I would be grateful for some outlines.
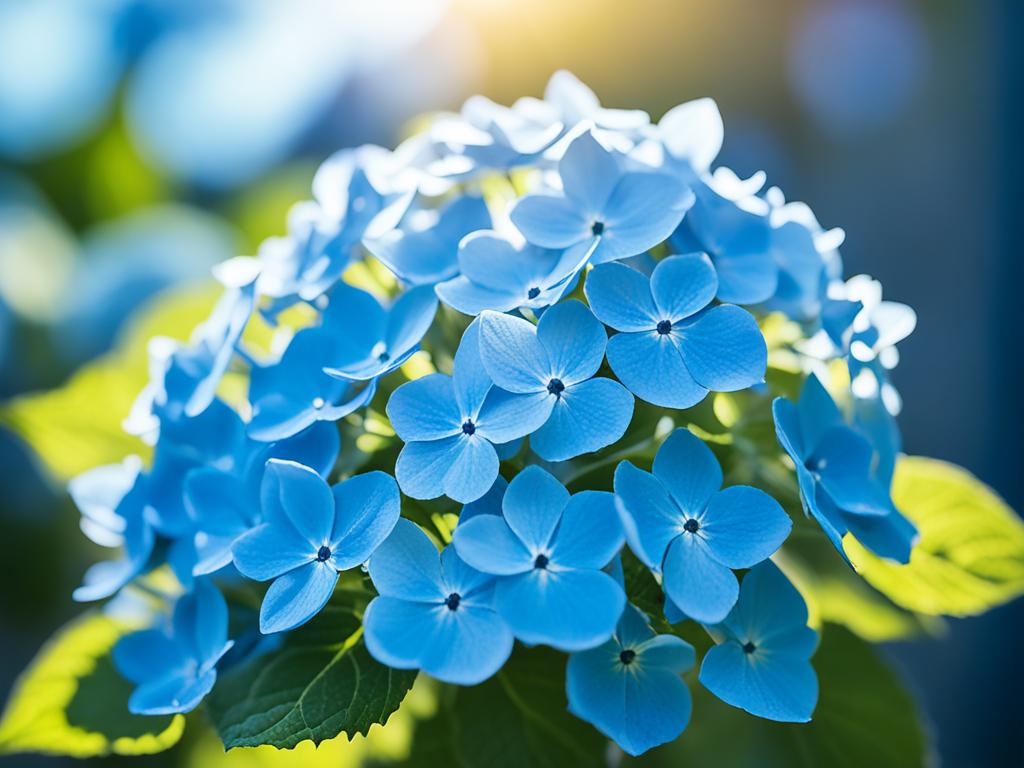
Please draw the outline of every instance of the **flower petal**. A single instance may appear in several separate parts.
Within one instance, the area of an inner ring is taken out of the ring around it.
[[[510,483],[503,499],[503,515],[509,527],[532,553],[546,552],[564,509],[570,500],[570,495],[563,485],[548,472],[536,465],[530,465],[519,473]]]
[[[260,630],[264,635],[290,630],[305,623],[319,612],[331,597],[338,578],[338,571],[325,562],[315,561],[282,575],[273,582],[265,595],[260,611]]]
[[[412,522],[403,518],[398,521],[388,538],[378,547],[370,558],[368,566],[369,574],[374,586],[381,595],[406,600],[429,602],[443,601],[447,595],[443,590],[442,576],[437,549],[424,532]]]
[[[739,584],[731,570],[718,562],[712,557],[705,542],[697,535],[684,533],[672,541],[666,554],[663,569],[663,588],[672,601],[688,616],[702,623],[717,623],[723,620],[735,604],[739,593]]]
[[[613,493],[594,491],[583,491],[572,496],[563,511],[560,522],[551,544],[551,562],[561,567],[603,569],[621,549],[623,542],[622,526],[615,505],[615,497]]]
[[[672,540],[681,534],[684,521],[681,511],[671,498],[666,487],[654,476],[637,468],[627,460],[617,466],[614,477],[616,503],[630,548],[651,570],[660,571],[667,550]]]
[[[318,474],[309,468],[294,462],[272,459],[267,462],[266,472],[276,478],[282,507],[297,531],[316,549],[328,542],[334,522],[335,514],[334,500],[328,485]]]
[[[566,198],[540,194],[534,194],[520,198],[509,213],[512,222],[530,243],[544,248],[563,249],[590,238],[592,221],[579,211],[574,204]]]
[[[345,570],[366,562],[374,551],[390,535],[400,517],[400,500],[398,488],[393,478],[382,471],[372,471],[352,477],[331,488],[337,512],[331,539],[332,561],[337,570]]]
[[[792,522],[780,505],[769,495],[758,489],[747,486],[734,486],[723,490],[713,496],[708,506],[706,515],[701,522],[699,533],[706,541],[712,555],[717,561],[731,568],[749,568],[766,559],[778,549],[791,531]]]
[[[245,577],[259,581],[267,581],[315,560],[317,549],[289,525],[263,524],[245,533],[234,542],[231,549],[235,566]]]
[[[391,358],[399,358],[418,344],[432,324],[437,308],[437,299],[432,287],[428,286],[412,287],[400,295],[388,313],[386,333],[384,337],[385,346]]]
[[[764,380],[767,361],[767,347],[756,321],[750,313],[731,305],[714,306],[698,316],[694,322],[680,329],[680,350],[686,366],[696,381],[710,390],[726,392],[744,389]]]
[[[474,320],[464,332],[455,355],[452,381],[461,419],[457,423],[462,424],[461,418],[476,418],[481,406],[489,392],[493,389],[493,383],[484,366],[480,354],[480,321]]]
[[[870,443],[860,434],[847,426],[833,426],[822,435],[813,454],[816,463],[809,469],[816,471],[820,484],[840,509],[862,515],[886,515],[895,510],[888,495],[876,484],[871,476],[871,471],[874,451]]]
[[[596,266],[586,278],[585,292],[592,311],[601,322],[619,331],[635,332],[653,330],[660,320],[658,309],[653,300],[649,280],[644,274],[621,263],[609,263]]]
[[[591,263],[597,264],[641,254],[667,239],[677,228],[685,212],[693,202],[693,194],[673,177],[659,173],[632,172],[624,175],[615,187],[604,209],[605,228],[599,253],[595,253]]]
[[[720,488],[723,480],[721,468],[711,449],[699,438],[688,430],[681,428],[675,430],[664,442],[656,454],[652,468],[653,474],[667,489],[683,513],[689,517],[698,517],[703,513],[711,499]]]
[[[632,418],[634,403],[632,395],[619,383],[610,379],[600,377],[583,381],[565,390],[557,400],[547,421],[531,436],[531,447],[542,458],[548,461],[561,461],[599,450],[619,440],[625,432]]]
[[[652,404],[668,408],[689,408],[704,399],[709,391],[696,382],[685,365],[678,348],[671,335],[663,335],[652,330],[639,333],[619,333],[609,340],[607,351],[608,362],[618,379],[636,396]]]
[[[607,341],[605,329],[584,304],[577,300],[569,300],[553,306],[543,314],[536,329],[536,337],[546,352],[551,366],[552,376],[559,379],[567,387],[590,378],[597,372],[603,359]]]
[[[713,300],[718,287],[718,279],[710,260],[705,254],[695,253],[668,257],[659,262],[651,276],[650,289],[657,307],[659,321],[665,319],[674,323],[690,316],[707,306]]]
[[[567,199],[585,215],[595,215],[602,212],[622,174],[614,155],[594,138],[593,134],[588,130],[572,141],[559,162],[559,172]]]
[[[524,572],[533,568],[533,555],[515,534],[504,519],[491,515],[480,515],[460,522],[453,535],[453,544],[460,558],[473,567],[482,572],[499,575],[510,575]]]
[[[461,430],[461,412],[455,396],[452,378],[443,374],[433,373],[403,384],[392,393],[386,407],[386,412],[398,436],[405,442],[436,440],[458,434]]]
[[[555,399],[545,391],[522,394],[511,393],[494,386],[488,394],[477,417],[476,432],[496,445],[516,440],[534,432],[546,422],[555,403]]]
[[[468,503],[481,497],[489,490],[498,474],[499,462],[494,446],[481,436],[459,435],[457,439],[457,450],[452,456],[452,461],[443,478],[443,487],[445,495],[459,503]]]
[[[797,405],[799,425],[804,447],[807,454],[813,454],[823,434],[834,426],[844,424],[842,415],[831,396],[814,373],[805,379],[801,389],[799,401]]]
[[[496,290],[471,282],[465,275],[461,275],[439,284],[435,287],[436,295],[447,305],[464,314],[476,316],[485,310],[506,312],[525,304],[525,298],[518,292]]]
[[[703,660],[699,677],[700,681],[706,688],[723,701],[759,717],[782,722],[809,722],[819,692],[817,678],[809,661],[786,656],[774,656],[770,654],[747,653],[737,641],[728,641],[709,650]]]
[[[547,354],[537,337],[536,328],[526,320],[488,311],[480,314],[480,354],[488,374],[498,386],[511,392],[522,393],[542,391],[551,377],[552,366]]]

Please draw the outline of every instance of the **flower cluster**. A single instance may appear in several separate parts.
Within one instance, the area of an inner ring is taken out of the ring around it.
[[[680,628],[703,627],[714,643],[699,664],[699,683],[728,704],[772,720],[807,722],[818,698],[811,661],[817,638],[801,596],[771,559],[796,524],[814,530],[795,506],[734,478],[758,478],[757,466],[737,474],[737,460],[789,467],[792,495],[840,553],[847,535],[881,556],[906,562],[916,531],[892,504],[890,486],[899,437],[893,417],[899,402],[889,378],[897,342],[914,327],[909,308],[881,301],[878,285],[863,276],[844,283],[837,249],[843,233],[822,230],[808,207],[723,168],[710,170],[724,136],[720,115],[710,99],[682,104],[655,123],[643,111],[606,109],[586,86],[564,71],[554,75],[544,96],[505,107],[478,96],[391,152],[371,146],[332,156],[315,175],[312,200],[295,207],[288,234],[218,268],[224,298],[187,345],[157,338],[152,345],[152,377],[125,426],[156,446],[148,466],[135,457],[85,473],[71,484],[87,536],[122,555],[91,567],[75,596],[82,601],[110,597],[167,566],[181,585],[170,621],[121,640],[114,658],[138,687],[130,708],[144,714],[188,711],[215,686],[218,665],[252,647],[242,636],[288,632],[310,620],[331,601],[340,578],[366,596],[362,641],[377,662],[459,685],[475,685],[496,674],[519,644],[549,646],[567,653],[568,708],[635,755],[674,738],[688,725],[692,700],[683,676],[698,660]],[[778,442],[743,438],[759,454],[728,452],[728,429],[712,444],[696,415],[729,397],[774,418]],[[638,605],[638,579],[660,586],[664,602]],[[233,601],[240,590],[262,596],[258,620]],[[273,329],[273,343],[260,345],[249,330],[258,323]],[[245,396],[227,380],[249,382]]]

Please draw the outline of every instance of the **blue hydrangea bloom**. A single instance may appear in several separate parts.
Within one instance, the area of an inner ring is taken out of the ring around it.
[[[613,152],[604,148],[588,130],[575,139],[567,149],[558,166],[564,194],[535,194],[525,196],[517,202],[510,215],[513,222],[529,242],[544,248],[572,249],[581,263],[589,256],[589,262],[596,264],[637,255],[664,241],[676,228],[693,201],[693,195],[683,184],[668,174],[624,170]]]
[[[818,680],[809,660],[817,645],[817,634],[807,626],[807,608],[800,594],[776,566],[769,561],[756,566],[744,576],[737,604],[723,622],[708,629],[718,644],[707,652],[702,662],[699,679],[706,688],[723,701],[759,717],[784,722],[808,722],[817,702]]]
[[[468,195],[456,198],[437,213],[436,221],[423,228],[394,229],[376,238],[364,240],[365,247],[382,262],[401,280],[412,285],[431,285],[453,278],[458,272],[458,246],[463,237],[474,231],[491,228],[491,219],[486,205],[481,197]]]
[[[595,647],[611,638],[626,602],[622,587],[603,570],[622,546],[622,530],[617,518],[612,494],[588,490],[572,496],[551,474],[534,465],[520,472],[509,484],[502,502],[502,517],[480,513],[459,524],[452,539],[456,550],[465,562],[480,571],[498,576],[494,596],[494,606],[519,640],[531,644],[545,643],[568,652]]]
[[[397,434],[405,443],[396,463],[396,478],[404,493],[414,498],[429,499],[444,495],[461,502],[470,502],[484,495],[494,482],[498,474],[499,458],[497,446],[517,440],[542,424],[547,415],[534,409],[533,404],[494,387],[480,360],[480,324],[476,320],[465,331],[455,357],[453,376],[432,374],[402,385],[389,398],[387,413]]]
[[[251,373],[249,396],[253,411],[247,432],[253,439],[269,442],[291,437],[318,421],[336,421],[370,402],[376,391],[376,378],[364,383],[335,378],[325,373],[323,369],[340,359],[349,346],[347,340],[352,331],[343,312],[324,313],[320,325],[301,330],[294,336],[280,359],[273,364],[254,367]]]
[[[847,531],[866,547],[880,556],[904,563],[909,561],[910,552],[917,535],[916,529],[894,506],[888,492],[873,475],[875,451],[871,443],[860,433],[847,425],[834,401],[814,374],[805,380],[797,405],[782,397],[773,401],[773,412],[778,440],[794,462],[803,506],[818,522],[837,550],[846,558],[841,542]]]
[[[608,342],[607,356],[610,366],[621,382],[637,396],[660,407],[689,408],[702,400],[709,391],[736,391],[763,381],[767,360],[766,344],[754,317],[744,310],[731,305],[709,306],[719,286],[710,259],[701,253],[668,257],[658,263],[650,277],[619,263],[600,265],[591,271],[584,286],[592,311],[602,322],[620,332]]]
[[[366,381],[386,374],[402,365],[418,349],[419,343],[431,325],[437,308],[437,300],[431,287],[427,286],[416,287],[402,293],[387,311],[370,293],[340,283],[331,294],[330,303],[325,313],[325,324],[335,328],[345,328],[345,334],[335,342],[330,366],[324,369],[329,376],[350,381]]]
[[[649,567],[662,575],[662,585],[669,598],[688,616],[705,624],[723,620],[735,603],[740,589],[732,569],[748,568],[771,556],[783,542],[791,529],[791,520],[777,502],[761,490],[746,486],[734,486],[720,491],[723,478],[717,459],[705,443],[685,429],[676,429],[658,450],[651,475],[624,461],[618,465],[614,478],[616,500],[631,550]]]
[[[378,471],[356,476],[331,487],[312,469],[290,461],[270,460],[263,483],[276,484],[276,493],[264,492],[263,523],[236,540],[232,548],[235,565],[242,574],[257,581],[274,580],[264,598],[260,614],[260,630],[265,634],[289,630],[304,624],[321,610],[332,594],[340,572],[365,563],[394,527],[399,517],[400,505],[398,489],[392,477]]]
[[[569,710],[578,717],[589,722],[614,741],[626,752],[635,756],[675,739],[688,725],[692,707],[690,692],[680,676],[695,665],[694,648],[676,635],[656,635],[649,625],[646,616],[632,605],[627,605],[611,640],[596,648],[571,654],[567,665],[566,682]]]
[[[367,649],[381,663],[400,669],[421,669],[441,681],[474,686],[492,676],[507,661],[513,646],[513,634],[492,606],[495,578],[465,564],[450,545],[439,554],[433,543],[414,523],[401,518],[387,540],[376,550],[369,562],[370,577],[379,594],[367,607],[363,621]]]
[[[480,354],[487,372],[498,387],[511,393],[510,399],[536,418],[530,444],[536,454],[547,461],[560,461],[598,450],[617,441],[624,433],[632,418],[633,398],[623,386],[614,380],[594,376],[601,364],[607,343],[606,331],[585,305],[575,299],[557,304],[545,312],[536,326],[523,319],[488,311],[480,316]]]
[[[545,249],[527,244],[518,247],[496,233],[485,231],[468,235],[459,246],[458,257],[460,275],[436,286],[437,295],[444,303],[465,314],[476,315],[487,309],[505,313],[522,307],[538,309],[551,305],[572,289],[576,282],[576,264],[561,251]]]
[[[238,537],[261,522],[261,488],[267,490],[262,481],[267,461],[271,459],[290,460],[311,468],[325,478],[334,465],[341,447],[337,426],[328,422],[318,422],[292,438],[275,443],[250,442],[248,454],[235,466],[228,468],[212,465],[198,467],[188,472],[184,485],[184,503],[196,527],[194,542],[197,560],[192,573],[197,576],[212,573],[229,565],[232,560],[231,546]]]
[[[216,665],[233,644],[227,637],[228,613],[224,597],[210,581],[201,580],[196,582],[194,590],[182,596],[175,605],[170,626],[164,629],[153,628],[130,634],[120,639],[113,649],[113,659],[120,673],[137,686],[127,701],[129,710],[135,714],[154,715],[189,712],[195,708],[212,689],[216,680]]]

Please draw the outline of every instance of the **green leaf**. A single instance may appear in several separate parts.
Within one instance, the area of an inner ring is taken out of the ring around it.
[[[344,733],[350,738],[358,733],[365,735],[374,723],[384,724],[399,706],[416,678],[415,671],[395,670],[380,664],[371,657],[363,644],[360,617],[352,607],[330,604],[310,623],[288,634],[278,649],[256,657],[237,669],[222,675],[206,704],[226,748],[266,745],[289,749],[307,739],[316,744]]]
[[[133,686],[117,673],[110,656],[111,649],[119,637],[136,628],[101,614],[88,613],[66,625],[41,650],[15,685],[0,723],[0,754],[32,752],[83,758],[113,754],[130,755],[153,754],[167,749],[181,738],[185,722],[182,716],[143,717],[128,713],[127,702]]]
[[[492,679],[478,686],[458,689],[452,713],[454,725],[454,743],[459,765],[465,768],[583,768],[603,766],[607,740],[588,724],[568,713],[565,689],[565,655],[546,648],[539,647],[529,650],[519,649],[501,671]]]
[[[898,605],[920,613],[934,615],[966,616],[978,614],[1024,594],[1024,523],[994,492],[965,470],[941,461],[919,457],[904,457],[898,462],[893,484],[893,499],[899,509],[918,526],[920,540],[913,550],[909,565],[901,565],[879,559],[850,537],[844,541],[849,556],[864,579]]]
[[[120,340],[115,350],[78,370],[63,386],[53,390],[19,396],[0,407],[0,423],[16,432],[30,445],[53,477],[61,483],[90,468],[119,461],[129,454],[147,455],[149,450],[142,441],[123,432],[121,425],[137,396],[148,381],[147,343],[152,336],[161,335],[183,340],[188,338],[195,326],[207,317],[219,292],[218,288],[194,287],[161,295],[131,320],[127,334]]]

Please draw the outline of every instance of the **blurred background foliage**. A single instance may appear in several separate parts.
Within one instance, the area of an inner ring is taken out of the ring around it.
[[[81,534],[62,482],[78,471],[141,449],[118,426],[146,376],[145,343],[155,333],[184,338],[214,300],[208,267],[283,231],[288,206],[308,196],[313,170],[332,150],[368,141],[391,146],[418,112],[455,107],[475,91],[504,102],[541,91],[552,70],[570,68],[613,106],[646,108],[656,117],[675,103],[705,95],[718,99],[727,126],[722,161],[744,175],[762,168],[793,199],[808,200],[825,226],[844,226],[847,274],[869,273],[919,313],[918,330],[903,345],[896,383],[904,394],[903,426],[907,451],[957,462],[997,490],[1013,509],[1024,509],[1021,374],[1024,326],[1016,320],[1024,267],[1016,252],[1022,166],[1019,38],[1024,29],[1024,7],[1016,0],[718,0],[562,0],[292,0],[1,0],[0,5],[0,482],[0,533],[9,544],[0,560],[0,690],[6,692],[55,627],[72,621],[60,639],[80,655],[34,671],[26,683],[48,692],[18,700],[71,698],[91,684],[121,695],[99,658],[124,628],[70,603],[70,592],[96,554]],[[968,478],[953,476],[954,491],[905,508],[925,533],[920,586],[902,593],[885,566],[861,552],[862,582],[838,563],[814,563],[815,579],[801,578],[800,540],[790,542],[784,564],[808,595],[818,621],[847,624],[826,634],[822,676],[850,674],[837,659],[856,658],[865,676],[889,674],[863,642],[916,638],[882,647],[917,700],[932,736],[913,746],[955,766],[1020,765],[1024,760],[1024,717],[1017,691],[1024,672],[1018,641],[1024,607],[1018,603],[966,621],[934,615],[968,616],[1004,598],[1000,584],[1019,584],[1020,543],[1005,523],[1012,510]],[[224,754],[209,730],[189,728],[179,746],[145,764],[211,768],[225,766],[352,765],[402,757],[418,721],[431,722],[436,693],[421,685],[384,734],[285,753],[249,751]],[[41,709],[20,711],[0,741],[8,749],[18,738],[71,739],[86,753],[145,751],[146,739],[176,739],[182,723],[119,723],[121,738],[100,745]],[[681,746],[654,754],[651,764],[687,765],[729,746],[732,720],[704,696]],[[914,500],[913,483],[951,475],[936,461],[903,463],[893,493]],[[952,498],[981,510],[968,526],[944,513]],[[841,696],[821,710],[837,722],[857,698]],[[11,765],[58,765],[63,759],[19,757]],[[800,747],[837,765],[843,760],[808,743]],[[714,406],[718,421],[730,413],[725,399]],[[951,560],[957,577],[941,581]]]

